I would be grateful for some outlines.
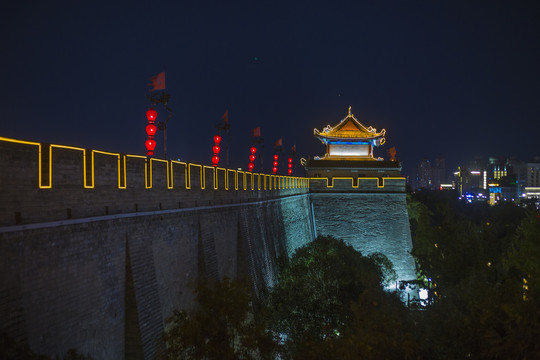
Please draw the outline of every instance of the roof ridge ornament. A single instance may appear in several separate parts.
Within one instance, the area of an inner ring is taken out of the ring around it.
[[[348,113],[349,118],[351,115],[352,117],[351,110],[351,106],[349,106]]]

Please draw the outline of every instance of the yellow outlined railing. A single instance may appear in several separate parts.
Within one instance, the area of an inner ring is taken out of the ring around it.
[[[154,178],[157,164],[165,163],[166,177],[166,189],[175,189],[174,179],[183,173],[184,177],[183,187],[189,191],[198,180],[201,191],[211,187],[210,183],[206,184],[207,179],[211,181],[213,190],[233,190],[232,182],[234,181],[234,190],[268,191],[272,190],[309,188],[309,179],[305,178],[255,173],[238,170],[228,169],[170,160],[158,159],[140,155],[123,154],[63,145],[49,144],[0,137],[0,142],[14,143],[37,147],[38,185],[40,189],[51,189],[53,185],[53,169],[54,155],[60,150],[79,152],[82,157],[82,173],[83,189],[94,189],[96,185],[96,163],[100,163],[108,157],[113,157],[116,169],[117,185],[118,189],[125,189],[133,183],[134,178],[129,178],[127,173],[128,163],[133,172],[133,161],[139,162],[140,172],[144,166],[144,189],[155,189]],[[97,162],[96,155],[103,157]],[[101,171],[99,166],[97,172]]]
[[[364,183],[368,181],[376,181],[377,188],[385,188],[385,180],[407,180],[403,177],[371,177],[361,178],[345,177],[323,178],[312,178],[307,179],[313,181],[317,181],[326,180],[326,188],[333,188],[336,180],[351,180],[351,188],[360,188],[360,182]],[[354,180],[357,180],[357,184],[354,186]]]

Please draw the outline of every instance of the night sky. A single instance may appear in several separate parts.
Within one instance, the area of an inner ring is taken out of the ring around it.
[[[2,70],[0,136],[134,154],[145,154],[148,78],[166,70],[167,91],[172,95],[169,105],[174,111],[168,127],[168,157],[210,165],[215,125],[228,108],[231,133],[230,166],[247,168],[251,130],[260,125],[265,143],[265,164],[269,164],[273,143],[282,136],[285,151],[295,144],[301,157],[324,155],[324,147],[313,135],[313,129],[340,122],[351,105],[353,114],[365,125],[387,130],[387,143],[375,150],[378,156],[388,157],[386,150],[395,145],[406,174],[411,174],[420,158],[445,155],[449,169],[475,156],[516,156],[525,160],[540,153],[540,7],[537,1],[291,1],[252,1],[102,2],[12,1],[2,9],[0,66]],[[162,133],[158,134],[156,155],[163,156]],[[158,107],[158,120],[163,120],[167,113]]]

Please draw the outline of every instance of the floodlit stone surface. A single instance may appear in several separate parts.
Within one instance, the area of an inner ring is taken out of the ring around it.
[[[368,255],[374,252],[380,252],[387,256],[393,263],[398,276],[398,280],[412,280],[416,278],[414,261],[410,253],[412,246],[408,214],[406,204],[406,193],[367,193],[363,194],[317,193],[311,195],[314,210],[317,235],[330,235],[341,238],[358,250],[364,255]]]

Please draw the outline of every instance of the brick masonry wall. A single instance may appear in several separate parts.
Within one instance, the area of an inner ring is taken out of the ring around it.
[[[0,138],[0,270],[2,281],[0,292],[0,333],[5,332],[22,342],[28,342],[33,350],[52,355],[63,355],[70,347],[99,359],[151,359],[156,354],[158,342],[166,320],[175,309],[191,307],[193,296],[188,284],[199,276],[199,270],[204,268],[206,276],[213,278],[249,276],[259,297],[275,282],[277,257],[287,255],[313,239],[316,231],[344,238],[362,251],[381,245],[407,274],[414,264],[406,253],[410,247],[404,202],[404,178],[384,178],[384,184],[377,179],[314,179],[292,178],[240,172],[156,159],[149,162],[145,157],[116,154],[52,145],[23,142]],[[373,193],[388,193],[396,204],[387,206],[374,205],[377,213],[383,215],[389,207],[397,220],[391,227],[392,238],[378,216],[370,216],[367,222],[358,221],[358,215],[370,214],[367,208],[352,214],[356,220],[343,227],[343,219],[335,209],[344,210],[343,216],[350,216],[351,199],[332,201],[320,197],[323,193],[356,193],[377,204]],[[388,240],[377,245],[364,230],[374,221],[376,232]]]
[[[240,172],[209,168],[198,165],[152,160],[150,168],[146,158],[73,148],[0,140],[0,271],[2,278],[0,297],[0,332],[5,332],[21,342],[28,342],[35,352],[61,356],[71,347],[99,359],[151,359],[155,354],[166,320],[175,309],[190,307],[193,297],[189,284],[196,279],[202,266],[206,269],[206,275],[213,278],[249,276],[259,296],[274,282],[277,257],[292,253],[295,248],[313,240],[314,234],[306,180],[271,176],[249,175]]]
[[[350,178],[335,178],[331,179],[323,178],[310,178],[309,185],[311,193],[384,193],[405,193],[405,178],[388,177],[376,178]]]
[[[139,156],[104,153],[97,151],[43,144],[29,143],[0,138],[0,226],[10,226],[114,214],[245,202],[269,199],[308,192],[308,179],[248,173],[238,171],[177,162],[171,162]]]
[[[121,359],[128,353],[130,358],[152,359],[156,352],[156,341],[162,333],[165,322],[174,309],[189,307],[193,297],[188,283],[197,278],[200,266],[198,255],[200,238],[203,248],[203,260],[209,276],[216,278],[244,275],[251,277],[259,295],[274,282],[277,256],[290,254],[298,247],[314,239],[312,217],[309,211],[309,195],[298,195],[274,200],[200,208],[182,209],[172,212],[165,210],[147,214],[124,214],[124,218],[110,219],[91,219],[87,222],[75,219],[62,225],[58,223],[33,229],[5,232],[0,232],[0,272],[2,276],[2,289],[0,297],[0,332],[6,332],[21,341],[27,341],[35,351],[58,356],[73,347],[98,359]],[[129,295],[129,285],[133,288],[134,295]],[[131,280],[126,272],[131,272]]]

